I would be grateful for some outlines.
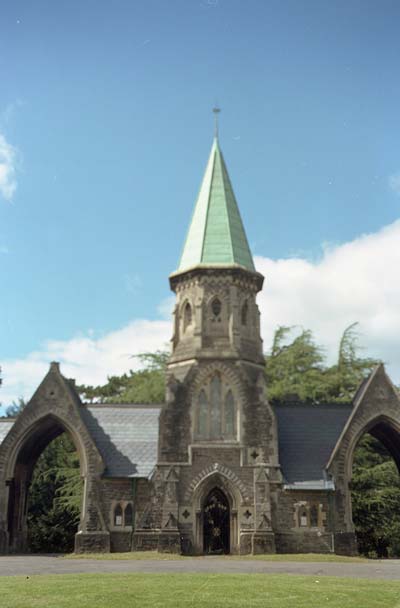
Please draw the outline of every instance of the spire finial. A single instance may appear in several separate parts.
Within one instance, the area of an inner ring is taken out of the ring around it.
[[[215,120],[214,135],[216,139],[218,139],[219,131],[218,116],[221,111],[217,104],[213,109],[214,117],[215,115]]]

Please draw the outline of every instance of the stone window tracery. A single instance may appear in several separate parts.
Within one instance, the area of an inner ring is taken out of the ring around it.
[[[200,392],[196,401],[195,424],[195,439],[208,440],[229,439],[233,440],[237,438],[237,407],[233,391],[222,378],[220,373],[215,373],[207,385]]]

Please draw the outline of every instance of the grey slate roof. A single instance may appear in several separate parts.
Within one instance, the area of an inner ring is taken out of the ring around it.
[[[15,421],[14,419],[0,419],[0,444],[2,443],[9,431],[12,427]]]
[[[157,461],[158,435],[158,423],[161,406],[100,404],[102,405],[88,405],[81,410],[88,429],[104,460],[106,467],[104,474],[109,477],[149,477]]]
[[[289,484],[296,484],[300,488],[303,482],[314,482],[325,479],[324,470],[332,451],[349,416],[352,408],[352,404],[328,404],[312,405],[296,403],[278,405],[274,407],[277,417],[278,426],[279,456],[282,471],[285,481]]]

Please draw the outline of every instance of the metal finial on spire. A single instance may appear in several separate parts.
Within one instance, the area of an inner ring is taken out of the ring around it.
[[[221,111],[221,109],[217,106],[216,105],[213,109],[213,111],[215,118],[215,123],[214,134],[216,139],[218,139],[219,131],[218,115]]]

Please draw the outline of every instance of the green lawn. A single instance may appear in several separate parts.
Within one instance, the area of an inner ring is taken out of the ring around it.
[[[4,608],[121,608],[170,608],[190,607],[203,608],[243,608],[304,608],[393,608],[400,606],[400,581],[374,581],[328,577],[254,574],[249,575],[211,574],[136,574],[110,574],[94,575],[90,574],[19,577],[0,577],[0,605]]]
[[[249,555],[241,556],[237,555],[221,556],[222,559],[231,560],[241,559],[246,560],[268,561],[281,562],[335,562],[366,563],[370,561],[365,558],[340,556],[332,554],[319,554],[309,553],[307,554],[275,554]],[[89,559],[106,560],[145,560],[149,559],[164,560],[177,560],[194,559],[189,557],[180,555],[160,553],[156,551],[140,551],[136,552],[112,553],[74,554],[64,555],[66,559]],[[195,559],[207,559],[207,557],[200,557]]]

